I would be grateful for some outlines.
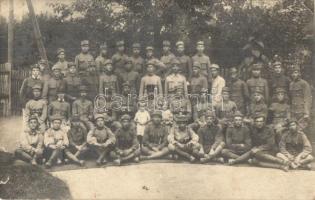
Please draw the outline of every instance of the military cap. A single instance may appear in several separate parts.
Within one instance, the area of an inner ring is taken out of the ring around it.
[[[107,59],[104,63],[104,65],[112,64],[112,60],[111,59]]]
[[[56,114],[50,117],[50,121],[52,122],[56,120],[60,120],[60,122],[63,118],[60,114]]]
[[[101,119],[105,120],[105,118],[104,114],[100,113],[96,113],[95,115],[94,113],[94,119],[95,121],[100,118],[103,118]]]
[[[100,45],[100,49],[107,49],[107,45],[108,44],[104,43]]]
[[[176,115],[176,119],[175,117],[176,122],[187,122],[188,121],[187,116],[183,115],[178,115],[177,117]]]
[[[222,89],[222,93],[229,93],[230,91],[231,90],[227,87],[223,87]]]
[[[176,44],[176,46],[184,46],[184,42],[182,41],[177,41]]]
[[[68,62],[68,68],[73,67],[71,66],[75,66],[76,68],[76,64],[73,62]]]
[[[197,45],[204,45],[204,42],[203,41],[199,41],[198,40]]]
[[[117,47],[122,46],[126,45],[125,44],[124,41],[120,40],[122,41],[117,41],[116,44]]]
[[[263,90],[259,88],[257,88],[252,92],[255,94],[259,94],[263,95]]]
[[[77,114],[76,114],[72,116],[70,120],[72,122],[79,122],[80,120],[80,116]]]
[[[147,68],[150,64],[151,65],[155,67],[155,63],[151,61],[147,62],[146,64]]]
[[[230,70],[230,73],[237,73],[238,71],[235,67],[231,67],[233,68],[230,68],[229,72]]]
[[[123,121],[127,120],[128,121],[132,120],[131,119],[131,117],[127,114],[123,114],[125,115],[121,116],[120,120]]]
[[[41,67],[37,64],[33,64],[32,66],[31,64],[31,70],[35,68],[41,69],[39,68]]]
[[[62,48],[58,48],[57,51],[57,55],[61,54],[59,53],[64,53],[66,51]]]
[[[212,68],[217,69],[219,69],[220,68],[218,64],[213,64],[209,67],[212,69]]]
[[[89,45],[89,41],[88,40],[84,40],[82,41],[81,42],[81,46],[88,46]]]
[[[139,98],[138,102],[141,103],[146,103],[148,100],[147,96],[143,96]]]
[[[276,94],[281,93],[286,93],[286,90],[283,88],[280,87],[276,88],[275,92]]]
[[[57,94],[65,94],[66,92],[66,91],[65,87],[62,87],[57,90]]]
[[[216,117],[215,111],[211,110],[207,110],[205,113],[205,117]]]
[[[171,41],[165,40],[163,42],[163,46],[170,46],[171,45],[170,42]]]
[[[298,124],[298,120],[296,118],[292,117],[291,118],[287,120],[287,124],[290,125],[288,124],[294,123]]]
[[[283,64],[279,61],[277,61],[273,63],[273,67],[281,65],[280,66]]]
[[[33,86],[32,89],[33,90],[41,90],[42,88],[43,87],[39,84],[37,84]]]
[[[38,61],[38,65],[39,64],[47,65],[47,61],[43,59],[42,59]]]
[[[140,49],[141,47],[142,46],[138,43],[133,43],[132,48],[135,49]]]
[[[61,69],[60,65],[55,64],[52,68],[52,71],[58,70],[62,70]]]
[[[81,85],[79,88],[80,92],[87,92],[87,87],[85,85]]]
[[[253,70],[261,70],[262,66],[260,63],[255,63],[257,64],[253,64],[252,69]]]
[[[130,85],[129,81],[127,81],[123,83],[122,86],[123,87],[130,87]]]
[[[193,62],[193,67],[201,68],[201,66],[200,62],[196,61]]]
[[[256,113],[253,117],[254,121],[255,120],[259,118],[263,118],[265,121],[266,117],[264,114],[260,113]]]
[[[126,63],[133,63],[133,61],[131,57],[126,57],[125,62]]]
[[[293,65],[292,72],[296,71],[300,72],[300,68],[299,65]]]
[[[148,46],[147,45],[146,50],[152,50],[153,52],[154,48],[153,46]]]
[[[243,117],[244,115],[239,111],[237,111],[234,113],[234,117]]]
[[[38,123],[38,119],[37,115],[32,115],[28,118],[28,122],[32,120],[36,120]]]
[[[155,116],[157,116],[161,118],[162,118],[162,112],[158,110],[154,111],[152,114],[152,118]]]
[[[179,65],[180,63],[178,59],[177,58],[173,58],[175,59],[172,59],[172,65]]]

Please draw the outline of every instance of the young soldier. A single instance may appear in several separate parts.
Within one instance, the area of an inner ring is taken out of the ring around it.
[[[138,72],[136,71],[135,70],[131,58],[127,57],[126,60],[126,64],[125,64],[123,69],[119,75],[120,75],[119,77],[121,81],[121,83],[129,82],[131,88],[130,95],[131,93],[133,95],[138,94],[139,84],[140,80],[140,76]]]
[[[175,118],[180,115],[185,115],[187,118],[187,120],[190,120],[192,116],[192,112],[191,103],[189,99],[184,94],[184,88],[180,85],[178,85],[176,89],[176,94],[171,98],[170,99],[170,109],[173,114]]]
[[[261,64],[254,64],[252,67],[252,76],[251,78],[247,80],[247,84],[249,91],[249,95],[251,99],[255,91],[258,90],[262,91],[265,101],[268,105],[269,99],[269,90],[267,80],[263,78],[261,78]]]
[[[125,162],[131,160],[135,162],[139,162],[140,150],[140,146],[138,141],[135,127],[132,125],[131,121],[131,117],[128,115],[123,115],[121,118],[121,123],[122,127],[118,129],[115,133],[116,139],[116,148],[112,155],[112,156],[115,160],[114,159],[115,164],[120,165],[121,162]]]
[[[147,65],[147,75],[143,76],[141,80],[139,93],[139,97],[156,95],[163,96],[163,92],[162,87],[161,78],[155,74],[155,64],[152,62],[148,62]]]
[[[183,88],[185,97],[187,97],[188,96],[187,81],[185,77],[183,75],[179,74],[179,69],[180,71],[179,64],[180,64],[178,60],[176,58],[172,60],[172,72],[166,77],[165,82],[165,97],[169,98],[170,97],[175,94],[176,90],[176,89],[178,86]],[[169,95],[171,96],[168,96]]]
[[[280,151],[277,155],[277,156],[285,161],[291,162],[290,163],[291,168],[296,169],[299,167],[305,168],[307,169],[311,169],[311,164],[310,164],[313,160],[313,156],[311,155],[312,151],[312,148],[310,143],[306,136],[303,132],[298,129],[297,123],[295,120],[291,120],[288,125],[290,129],[286,131],[282,136],[281,140],[279,144]]]
[[[65,50],[62,48],[58,48],[57,51],[57,56],[58,60],[56,64],[55,65],[60,67],[61,68],[61,72],[63,75],[63,77],[66,77],[68,72],[68,62],[66,61],[65,54]]]
[[[117,99],[118,100],[113,102],[113,110],[115,110],[117,114],[117,116],[119,119],[122,115],[127,114],[133,117],[137,109],[137,97],[136,95],[131,93],[131,89],[130,84],[129,82],[124,82],[122,85],[122,95]]]
[[[225,81],[219,74],[219,65],[215,64],[212,64],[210,70],[211,70],[212,78],[212,82],[211,93],[212,103],[214,106],[222,103],[222,90],[225,86]]]
[[[97,152],[98,156],[98,158],[96,162],[98,166],[99,165],[105,164],[107,163],[106,156],[110,154],[114,149],[116,140],[115,136],[109,128],[105,126],[105,120],[104,115],[100,114],[96,114],[94,117],[95,121],[95,128],[89,131],[87,138],[87,142],[91,147],[93,149]]]
[[[145,129],[143,139],[143,145],[141,149],[141,150],[144,155],[145,156],[141,156],[141,160],[152,159],[160,158],[168,154],[169,150],[167,144],[168,130],[162,123],[162,112],[160,111],[156,111],[151,115],[152,119],[152,123],[148,124]]]
[[[108,44],[104,43],[100,45],[100,51],[98,56],[96,57],[95,62],[96,66],[96,70],[97,74],[102,74],[104,72],[105,62],[109,59],[107,49],[107,45]]]
[[[309,118],[312,104],[312,96],[310,86],[305,80],[301,79],[300,69],[299,66],[295,66],[292,73],[291,78],[292,76],[292,82],[290,83],[289,90],[289,94],[291,98],[291,117],[292,117],[298,120],[298,123],[301,128],[306,128],[307,126],[307,122]]]
[[[173,154],[173,159],[178,159],[178,155],[179,155],[187,159],[191,162],[193,162],[197,159],[195,158],[200,155],[199,152],[201,147],[198,143],[199,138],[197,134],[191,129],[185,124],[187,124],[187,120],[186,116],[182,115],[181,115],[176,118],[176,123],[177,125],[172,127],[169,134],[168,139],[169,146],[168,144],[169,151]]]
[[[257,115],[263,115],[266,119],[268,115],[268,107],[265,102],[263,95],[263,91],[257,88],[255,91],[253,91],[251,103],[250,103],[248,111],[248,116],[251,120],[252,119]]]
[[[210,161],[224,162],[223,158],[222,157],[218,157],[222,150],[225,144],[221,126],[216,123],[215,113],[212,111],[207,111],[205,115],[206,121],[206,126],[202,127],[198,130],[199,142],[200,143],[202,147],[200,151],[201,156],[203,157],[199,159],[202,163],[206,163]]]
[[[186,55],[185,54],[185,49],[184,42],[182,41],[178,41],[176,44],[177,50],[176,48],[177,54],[177,59],[179,60],[180,64],[180,72],[189,82],[191,81],[192,73],[192,61],[190,57]]]
[[[39,129],[39,125],[38,120],[36,115],[29,117],[28,122],[28,127],[29,128],[24,131],[23,131],[20,137],[19,146],[15,151],[15,156],[20,159],[25,161],[30,162],[34,165],[36,165],[38,160],[42,158],[43,150],[43,136],[40,130]]]
[[[154,48],[151,46],[147,46],[146,49],[146,53],[145,64],[147,65],[148,63],[152,63],[156,68],[156,74],[161,77],[163,70],[164,72],[166,68],[165,64],[155,57],[154,56]],[[145,69],[144,74],[147,73],[147,69],[146,71]]]
[[[282,63],[278,61],[274,63],[273,64],[273,71],[270,82],[270,92],[271,97],[274,97],[275,92],[277,88],[282,88],[287,94],[289,90],[290,79],[284,74],[282,67]]]
[[[134,68],[134,69],[141,77],[144,73],[144,60],[141,56],[140,54],[141,48],[140,44],[138,43],[134,43],[132,46],[132,54],[131,58]]]
[[[160,60],[164,63],[165,67],[166,67],[161,76],[162,79],[164,80],[171,72],[172,60],[175,59],[175,55],[171,52],[171,47],[170,41],[166,40],[163,41],[163,46],[162,51],[163,55]]]
[[[41,85],[34,85],[32,89],[33,91],[33,99],[29,100],[26,104],[25,109],[25,116],[24,121],[26,125],[29,120],[30,116],[34,115],[37,116],[38,121],[39,125],[39,129],[41,132],[42,133],[46,130],[46,126],[47,110],[47,105],[46,101],[41,98],[41,93],[42,89]]]
[[[62,75],[60,66],[55,65],[55,66],[52,67],[53,74],[52,75],[47,81],[45,81],[43,89],[43,99],[47,100],[48,102],[49,103],[50,103],[55,100],[56,100],[57,96],[57,91],[62,90],[66,90],[67,84],[66,86],[66,82],[63,78],[63,75]]]
[[[74,62],[68,62],[68,67],[69,69],[67,75],[64,80],[65,80],[67,86],[66,91],[66,98],[69,102],[73,103],[79,96],[80,91],[79,88],[81,84],[81,80],[79,76],[78,75],[76,66]]]
[[[243,123],[243,114],[239,111],[237,111],[234,115],[234,119],[233,124],[232,124],[227,128],[226,135],[226,145],[221,154],[226,158],[228,159],[228,164],[231,165],[235,164],[235,160],[245,153],[249,151],[251,147],[251,142],[250,131],[247,126],[246,127]]]
[[[210,64],[211,66],[210,58],[206,55],[204,53],[205,48],[204,46],[204,42],[202,41],[198,41],[197,44],[196,48],[197,52],[192,58],[193,62],[199,62],[201,66],[201,74],[207,78],[209,84],[210,82],[211,84],[212,77],[211,79]]]
[[[113,55],[111,61],[112,59],[115,74],[117,74],[117,75],[123,70],[124,66],[126,63],[126,58],[128,57],[125,53],[125,45],[124,41],[117,41],[116,44],[117,52]]]
[[[69,144],[67,133],[64,129],[61,128],[62,120],[62,116],[58,115],[54,115],[56,116],[51,117],[51,128],[50,128],[45,132],[44,137],[44,144],[48,152],[49,158],[45,165],[48,168],[50,168],[55,160],[57,160],[57,164],[61,164],[62,162],[63,154],[65,149]]]
[[[231,100],[235,102],[239,111],[243,113],[241,114],[247,114],[247,109],[246,111],[247,106],[246,106],[249,102],[249,93],[247,85],[244,81],[239,78],[238,72],[236,68],[234,67],[233,66],[230,70],[230,80],[228,83],[228,87],[230,88],[230,92]]]

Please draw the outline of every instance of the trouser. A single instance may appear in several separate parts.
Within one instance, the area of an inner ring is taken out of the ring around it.
[[[236,159],[240,157],[241,155],[245,153],[246,152],[241,152],[233,150],[234,149],[228,149],[226,148],[221,150],[223,151],[221,152],[222,156],[228,159]]]
[[[164,147],[158,151],[155,151],[146,146],[142,146],[141,150],[142,154],[143,154],[149,159],[161,158],[162,157],[168,154],[169,152],[169,150],[167,146]]]
[[[19,148],[15,150],[15,154],[16,158],[20,159],[27,162],[32,162],[30,161],[35,160],[37,162],[39,162],[41,159],[43,155],[43,151],[40,151],[36,153],[32,153],[21,148]]]
[[[131,150],[132,149],[126,149],[122,150],[117,148],[113,151],[110,154],[110,156],[114,159],[120,159],[122,161],[127,161],[139,156],[140,156],[141,152],[140,147],[139,148]]]
[[[179,147],[178,145],[174,144],[170,144],[169,143],[168,148],[171,153],[175,153],[185,158],[189,159],[193,156],[194,157],[199,157],[203,154],[200,153],[201,145],[199,143],[193,142],[189,142],[185,144],[184,147]]]
[[[98,155],[98,157],[96,161],[97,163],[101,163],[105,161],[107,156],[111,154],[113,152],[114,148],[113,144],[106,147],[99,146],[93,145],[89,145],[94,152]]]
[[[312,155],[309,154],[302,158],[302,157],[298,155],[294,156],[293,162],[294,161],[298,166],[305,165],[311,163],[314,159]],[[281,159],[288,162],[291,161],[287,156],[281,153],[277,153],[277,155],[276,156]]]
[[[66,157],[72,161],[78,164],[80,164],[80,159],[79,161],[80,155],[81,155],[87,152],[88,150],[87,144],[86,146],[84,146],[81,150],[77,150],[75,147],[71,146],[67,147],[64,152]]]
[[[58,159],[62,160],[64,157],[64,149],[59,148],[55,149],[52,149],[48,147],[48,148],[45,149],[46,152],[43,154],[46,154],[46,156],[48,159],[47,163],[50,164],[54,163],[57,159]]]

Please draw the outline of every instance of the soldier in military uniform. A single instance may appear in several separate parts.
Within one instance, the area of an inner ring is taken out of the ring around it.
[[[293,69],[292,76],[291,74],[292,82],[290,83],[289,90],[289,95],[291,99],[291,117],[292,117],[298,120],[299,126],[302,128],[306,128],[308,123],[307,122],[310,116],[310,114],[312,103],[312,96],[310,86],[305,80],[301,79],[301,75],[299,66],[295,66]]]
[[[247,85],[249,90],[249,94],[250,98],[252,98],[254,93],[254,91],[258,90],[262,91],[264,99],[267,105],[269,102],[269,88],[267,80],[261,77],[261,64],[254,64],[252,67],[252,76],[251,78],[247,80]]]
[[[65,56],[65,50],[62,48],[58,48],[57,51],[57,56],[58,60],[56,64],[55,65],[59,66],[61,68],[61,72],[63,75],[63,77],[66,77],[68,72],[68,63]]]
[[[87,141],[91,148],[95,150],[98,155],[98,158],[96,162],[99,165],[106,164],[107,162],[106,156],[107,156],[113,151],[115,146],[116,140],[115,136],[109,128],[105,126],[104,115],[100,114],[96,114],[94,117],[95,123],[95,129],[90,130],[87,136]]]
[[[117,74],[118,75],[122,70],[123,72],[124,65],[125,67],[127,57],[128,57],[125,53],[125,45],[124,41],[117,41],[116,43],[116,47],[117,51],[112,57],[112,61],[114,69],[115,74]]]
[[[96,70],[97,74],[102,74],[104,72],[105,62],[109,59],[107,49],[107,45],[108,44],[104,43],[100,45],[100,50],[99,54],[96,58],[95,60]]]
[[[268,115],[268,107],[265,102],[262,89],[256,88],[256,90],[252,92],[252,98],[251,102],[249,106],[248,112],[248,116],[251,120],[252,119],[257,115],[263,115],[266,119]]]
[[[192,57],[192,61],[195,62],[199,62],[201,66],[201,74],[207,78],[209,84],[210,83],[212,82],[212,80],[210,68],[211,64],[210,59],[207,55],[204,54],[205,47],[204,46],[204,42],[202,41],[198,41],[197,43],[196,50],[197,48],[197,53]]]
[[[97,93],[97,89],[96,84],[97,86],[97,80],[95,72],[95,64],[93,56],[89,53],[89,42],[88,40],[85,40],[81,41],[81,53],[76,56],[75,59],[75,63],[77,67],[78,73],[81,79],[82,83],[88,87],[88,97],[90,100],[94,99],[94,98]]]
[[[277,155],[277,157],[289,162],[292,169],[296,169],[300,167],[302,168],[311,169],[311,163],[314,159],[312,155],[312,147],[310,142],[306,136],[302,131],[298,129],[298,125],[296,120],[291,120],[288,125],[288,130],[286,130],[282,136],[281,140],[279,144],[280,151]]]
[[[180,72],[189,82],[191,81],[192,73],[192,61],[190,57],[186,55],[185,54],[185,48],[184,43],[183,41],[179,41],[177,42],[176,43],[176,50],[177,54],[176,56],[180,63]]]
[[[222,156],[228,159],[228,164],[231,165],[236,164],[235,161],[238,158],[242,155],[250,150],[252,145],[249,128],[245,125],[243,123],[243,114],[239,111],[237,111],[234,115],[234,119],[233,124],[229,124],[231,125],[227,128],[226,135],[226,145],[224,149],[222,151]],[[242,160],[238,160],[238,162],[242,162]]]
[[[137,110],[137,95],[131,93],[131,89],[130,84],[129,82],[124,82],[122,85],[122,95],[117,99],[118,100],[113,102],[113,109],[116,110],[117,114],[117,116],[119,119],[122,115],[127,114],[133,117],[135,113]]]
[[[166,68],[165,64],[154,56],[154,48],[151,46],[147,46],[146,48],[146,52],[145,65],[149,64],[147,63],[152,63],[156,68],[156,75],[160,76],[162,79],[161,75],[163,75],[163,71],[167,70],[166,69]],[[145,75],[147,72],[147,70],[145,70],[144,73]]]
[[[185,77],[179,73],[180,68],[179,67],[179,61],[175,58],[171,61],[172,63],[172,72],[166,77],[165,82],[165,96],[168,98],[175,94],[176,90],[176,87],[180,86],[181,87],[184,89],[184,94],[186,98],[188,95],[187,81]]]
[[[289,90],[290,79],[285,75],[283,71],[282,64],[282,63],[278,61],[274,63],[273,64],[273,72],[275,73],[272,73],[270,83],[270,95],[273,99],[276,89],[278,88],[282,88],[287,94]]]
[[[48,102],[49,103],[57,99],[57,91],[62,90],[66,90],[67,87],[66,82],[63,78],[62,76],[61,69],[60,67],[55,65],[55,66],[52,67],[53,74],[52,75],[47,81],[45,81],[43,89],[43,99],[47,100]]]
[[[175,119],[179,116],[182,115],[186,116],[187,120],[190,120],[192,116],[192,110],[191,103],[189,99],[189,98],[184,95],[184,89],[182,85],[178,85],[175,89],[176,90],[176,94],[171,98],[170,99],[170,109],[173,114]]]
[[[141,156],[141,160],[153,159],[160,158],[168,154],[169,153],[167,137],[168,137],[168,129],[162,123],[162,112],[160,111],[156,111],[151,115],[152,119],[152,123],[148,124],[145,128],[143,139],[143,145],[141,149],[141,150],[144,155],[145,156]]]
[[[212,103],[215,107],[216,104],[221,104],[222,102],[222,90],[225,86],[225,81],[219,74],[219,65],[215,64],[212,64],[210,67],[211,72],[212,76],[211,93]]]
[[[115,132],[116,140],[116,147],[112,155],[112,156],[115,160],[114,161],[115,164],[120,165],[121,162],[125,162],[131,160],[135,162],[139,162],[139,157],[141,152],[140,150],[140,146],[137,137],[137,135],[135,127],[131,122],[131,117],[127,114],[122,116],[120,121],[122,126]]]
[[[134,68],[135,71],[141,76],[143,75],[145,70],[144,69],[145,65],[144,60],[141,56],[140,54],[141,48],[140,44],[138,43],[134,43],[132,46],[132,53],[131,58]]]
[[[231,100],[235,102],[239,111],[243,113],[241,114],[247,114],[247,109],[246,111],[247,106],[246,106],[249,102],[249,93],[247,85],[244,81],[239,78],[238,72],[236,68],[234,67],[230,69],[230,80],[227,85],[230,89],[230,96]]]
[[[131,58],[127,57],[129,58],[126,58],[126,63],[123,69],[119,75],[120,75],[119,78],[121,82],[122,83],[129,82],[131,89],[131,94],[138,94],[139,87],[140,83],[140,76],[138,72],[136,71],[135,71],[133,63]]]
[[[39,125],[39,129],[42,133],[46,130],[46,126],[47,110],[47,105],[46,101],[41,98],[41,93],[42,89],[41,85],[34,85],[32,89],[33,97],[34,98],[30,100],[26,103],[25,110],[25,116],[24,120],[26,125],[29,120],[30,116],[34,115],[37,116]]]
[[[174,54],[171,51],[171,45],[170,41],[166,40],[163,41],[163,45],[162,52],[163,54],[160,60],[162,62],[163,62],[166,68],[163,70],[163,74],[161,74],[161,78],[164,80],[171,72],[172,64],[172,60],[176,58]]]
[[[141,80],[139,94],[140,97],[147,96],[151,96],[156,95],[163,96],[163,91],[162,86],[161,79],[155,72],[155,65],[153,62],[149,62],[145,65],[147,65],[147,73]]]
[[[168,138],[168,144],[169,142],[168,148],[174,159],[178,159],[178,155],[179,155],[187,159],[189,159],[190,162],[194,162],[199,155],[200,155],[199,152],[201,147],[198,143],[199,138],[197,134],[190,128],[186,125],[188,120],[186,116],[182,115],[181,115],[176,118],[176,125],[171,128]]]
[[[202,127],[198,130],[199,142],[200,143],[202,147],[200,151],[201,156],[200,160],[202,163],[206,163],[210,161],[224,162],[223,157],[219,157],[222,150],[225,145],[224,141],[224,137],[222,131],[222,129],[220,125],[216,123],[215,114],[213,111],[207,111],[205,115],[206,121],[206,126]]]
[[[15,156],[20,159],[25,161],[30,162],[34,165],[36,165],[38,161],[42,158],[43,150],[43,146],[44,142],[42,133],[39,129],[39,125],[37,116],[34,115],[29,117],[28,122],[28,128],[22,132],[21,137],[20,135],[19,145],[17,149],[15,151]]]
[[[66,100],[72,103],[78,98],[79,98],[80,91],[79,88],[82,83],[80,78],[78,75],[76,66],[74,62],[68,62],[68,67],[69,69],[67,75],[64,79],[66,83],[67,86],[66,91]]]

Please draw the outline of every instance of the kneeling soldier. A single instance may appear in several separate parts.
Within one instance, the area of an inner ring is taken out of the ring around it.
[[[55,160],[57,160],[57,164],[61,164],[64,151],[64,150],[69,144],[69,143],[66,131],[63,129],[61,127],[63,117],[59,115],[55,115],[50,118],[51,120],[51,128],[50,128],[45,132],[44,137],[44,144],[46,148],[47,151],[48,149],[49,158],[45,165],[46,165],[47,168],[50,168]]]
[[[280,143],[279,142],[280,153],[277,154],[277,157],[290,162],[290,166],[294,169],[296,169],[299,167],[305,168],[307,169],[311,169],[311,164],[310,164],[313,160],[313,156],[311,155],[312,151],[312,148],[310,143],[306,136],[302,131],[298,130],[298,126],[296,121],[293,120],[289,122],[289,130],[286,131],[282,136]]]
[[[39,123],[37,117],[38,116],[30,116],[28,122],[28,129],[24,131],[21,135],[19,143],[19,147],[17,148],[15,152],[15,156],[20,159],[25,161],[30,162],[34,165],[36,165],[38,160],[42,157],[43,151],[43,137],[40,131],[39,130]]]
[[[243,124],[243,115],[241,112],[237,111],[234,116],[234,123],[227,128],[226,137],[226,146],[227,147],[222,150],[222,154],[226,159],[227,157],[229,165],[235,164],[235,159],[236,159],[241,155],[245,153],[250,150],[251,146],[251,141],[250,132],[248,128],[244,125]]]
[[[114,148],[115,143],[116,141],[115,136],[109,128],[105,126],[105,116],[102,114],[97,114],[94,116],[95,122],[96,120],[95,126],[96,127],[91,130],[90,130],[87,137],[87,141],[90,146],[97,152],[99,156],[96,162],[98,164],[96,165],[106,164],[107,162],[106,158],[105,158]]]
[[[152,123],[148,124],[145,129],[143,139],[142,153],[146,156],[141,156],[141,159],[153,159],[162,157],[166,155],[169,151],[167,145],[168,141],[167,143],[168,129],[162,123],[162,112],[160,111],[155,111],[152,115]]]
[[[115,132],[116,140],[116,147],[115,152],[113,152],[112,156],[115,160],[114,161],[115,164],[120,165],[121,162],[127,161],[133,159],[133,161],[138,162],[139,162],[140,150],[140,146],[137,137],[136,129],[134,125],[131,122],[131,117],[126,114],[121,117],[121,128],[120,128]]]
[[[168,137],[168,141],[169,143],[168,147],[170,151],[174,154],[174,158],[177,159],[179,155],[189,159],[190,162],[194,162],[199,154],[200,149],[201,147],[198,143],[198,135],[190,128],[186,125],[187,123],[187,117],[182,115],[179,115],[176,119],[177,126],[172,127],[172,128]]]
[[[218,157],[222,150],[225,144],[221,126],[218,124],[213,111],[207,111],[205,118],[206,118],[206,126],[202,127],[198,130],[199,142],[200,143],[202,147],[200,152],[204,158],[200,158],[200,162],[205,163],[211,161],[215,161],[223,163],[224,161],[222,157]]]

